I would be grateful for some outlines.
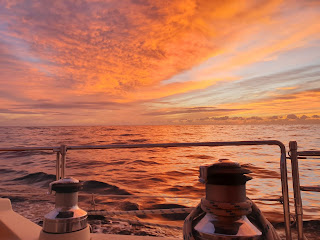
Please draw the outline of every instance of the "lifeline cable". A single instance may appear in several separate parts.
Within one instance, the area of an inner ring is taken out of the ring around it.
[[[133,220],[125,219],[110,217],[111,218],[107,218],[107,220],[123,222],[127,222],[132,225],[147,225],[157,227],[171,228],[181,230],[182,228],[181,226],[177,226],[161,224],[147,222],[143,222],[138,220]]]
[[[117,215],[139,215],[158,214],[169,214],[176,213],[174,214],[181,213],[189,213],[195,208],[172,208],[170,209],[159,209],[141,210],[121,211],[114,211],[98,210],[88,211],[88,215],[93,215],[91,216],[98,215],[106,216]]]

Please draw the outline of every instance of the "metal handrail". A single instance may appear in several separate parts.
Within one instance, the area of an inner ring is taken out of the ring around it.
[[[234,146],[241,146],[264,145],[272,145],[279,146],[281,154],[280,157],[280,163],[281,181],[283,200],[283,206],[285,227],[286,237],[287,240],[291,240],[290,217],[289,199],[288,186],[287,169],[286,154],[286,150],[285,146],[282,142],[275,140],[268,140],[266,141],[243,141],[221,142],[206,142],[184,143],[171,143],[149,144],[135,144],[101,145],[68,146],[62,145],[59,147],[30,147],[4,148],[0,148],[0,151],[23,151],[46,150],[51,150],[57,153],[56,161],[57,173],[56,175],[58,179],[65,177],[65,168],[66,154],[68,150],[77,150],[100,149],[121,149],[144,148],[157,148],[190,147],[201,147]]]
[[[59,148],[61,147],[10,147],[12,148],[6,147],[8,148],[0,148],[0,151],[43,151],[48,150],[55,151],[59,151]]]
[[[300,190],[303,191],[309,191],[316,192],[320,192],[320,186],[300,186]]]
[[[289,144],[290,153],[289,156],[291,160],[292,170],[292,176],[293,186],[294,196],[295,212],[297,225],[298,239],[299,240],[304,240],[303,227],[303,209],[302,202],[301,191],[305,191],[320,192],[320,187],[316,186],[301,186],[300,183],[299,170],[298,161],[299,157],[316,156],[320,156],[320,151],[303,151],[297,152],[298,146],[296,141],[291,141]]]
[[[297,152],[297,155],[300,156],[320,156],[320,151],[300,151],[302,152]]]

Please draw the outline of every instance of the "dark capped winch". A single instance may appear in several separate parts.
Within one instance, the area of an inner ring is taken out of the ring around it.
[[[261,239],[262,235],[262,232],[250,222],[246,215],[251,213],[251,201],[246,198],[246,182],[252,179],[244,174],[250,173],[250,171],[241,167],[240,164],[227,159],[220,159],[219,161],[209,166],[200,166],[200,182],[205,183],[206,185],[206,198],[202,199],[201,204],[201,208],[204,213],[194,221],[194,230],[196,239],[248,239],[252,240]]]

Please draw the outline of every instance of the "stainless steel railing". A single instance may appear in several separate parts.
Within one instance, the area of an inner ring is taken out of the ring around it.
[[[289,158],[291,159],[292,171],[292,177],[294,194],[295,210],[296,219],[298,236],[298,240],[302,240],[304,239],[303,228],[303,209],[302,204],[301,191],[307,191],[320,192],[320,186],[301,186],[300,183],[299,170],[298,163],[298,159],[302,157],[319,156],[320,156],[320,151],[303,151],[299,152],[297,151],[298,147],[297,142],[292,140],[289,144]]]
[[[287,171],[286,150],[285,146],[282,142],[275,140],[269,140],[265,141],[243,141],[221,142],[207,142],[185,143],[171,143],[149,144],[134,144],[104,145],[100,145],[70,146],[62,145],[58,147],[29,147],[7,148],[0,148],[0,151],[32,151],[47,150],[51,150],[56,153],[56,173],[57,179],[63,178],[66,173],[66,155],[68,150],[77,150],[100,149],[117,149],[140,148],[164,148],[187,147],[201,147],[236,146],[241,146],[264,145],[272,145],[279,146],[280,150],[280,161],[281,181],[283,200],[283,205],[286,239],[288,240],[292,240],[290,225],[290,212],[289,203],[288,182]]]

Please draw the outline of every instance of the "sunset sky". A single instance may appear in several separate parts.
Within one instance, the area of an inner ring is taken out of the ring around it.
[[[320,123],[320,0],[251,1],[165,0],[76,0],[38,1],[0,0],[0,126],[53,125],[110,125],[133,124],[211,124],[276,123]]]

